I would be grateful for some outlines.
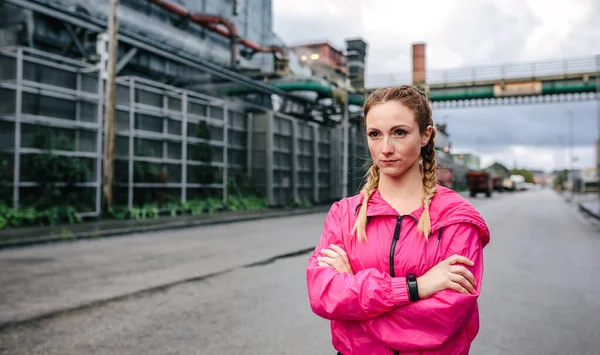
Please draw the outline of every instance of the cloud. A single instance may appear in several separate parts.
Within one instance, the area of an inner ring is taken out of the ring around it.
[[[289,0],[273,0],[275,31],[288,43],[305,42],[326,38],[342,47],[344,38],[361,36],[369,43],[368,74],[399,72],[411,72],[411,43],[424,41],[427,45],[427,68],[438,69],[462,66],[510,63],[526,60],[541,60],[596,55],[598,50],[597,43],[600,33],[600,3],[595,0],[571,0],[567,2],[555,0],[444,0],[422,0],[417,2],[374,0],[367,1],[349,0],[343,2],[336,0],[306,0],[301,2]]]
[[[340,50],[346,49],[344,39],[361,36],[363,26],[361,13],[363,4],[362,0],[347,0],[343,2],[314,0],[299,1],[283,0],[273,0],[274,12],[274,24],[275,32],[289,45],[313,42],[328,41]]]
[[[344,38],[360,36],[368,42],[367,83],[376,79],[376,75],[393,76],[403,83],[411,83],[411,43],[426,42],[427,70],[489,66],[527,61],[540,61],[594,56],[600,54],[600,0],[572,0],[568,1],[548,0],[423,0],[419,1],[351,0],[342,2],[337,0],[306,0],[302,2],[287,0],[274,0],[275,30],[287,43],[307,42],[326,39],[343,50]],[[512,164],[512,158],[534,166],[560,163],[560,159],[552,158],[565,150],[570,140],[570,128],[567,110],[573,113],[573,145],[580,156],[579,164],[586,166],[595,165],[594,148],[598,130],[596,102],[583,102],[457,109],[434,109],[434,121],[448,120],[453,147],[479,152],[482,145],[483,159],[501,158]]]
[[[584,102],[582,103],[564,103],[515,106],[502,106],[460,109],[440,109],[434,110],[434,121],[439,122],[447,122],[451,140],[457,145],[474,147],[478,146],[480,141],[490,149],[512,145],[547,147],[561,146],[570,142],[572,127],[573,146],[589,146],[594,144],[597,137],[597,119],[595,114],[596,102]],[[569,111],[573,118],[571,127]]]
[[[593,162],[595,158],[595,152],[593,148],[589,147],[574,147],[573,152],[575,160],[571,166],[569,164],[570,151],[565,149],[514,145],[503,148],[493,152],[489,151],[482,153],[480,161],[482,169],[495,162],[499,162],[509,168],[522,168],[547,171],[547,172],[571,167],[577,169],[581,169],[593,166]],[[456,153],[465,152],[473,152],[473,149],[462,149],[458,148],[454,150]]]

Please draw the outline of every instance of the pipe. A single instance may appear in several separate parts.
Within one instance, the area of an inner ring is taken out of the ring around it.
[[[287,58],[287,53],[283,48],[276,46],[271,46],[265,47],[244,38],[240,38],[237,29],[233,23],[227,19],[223,17],[215,15],[209,15],[193,13],[184,8],[165,0],[147,0],[157,5],[168,11],[173,13],[181,17],[187,18],[203,27],[231,40],[232,64],[233,67],[237,66],[239,59],[239,51],[237,47],[238,43],[256,52],[271,53],[279,53],[282,57]],[[223,26],[224,28],[218,27]]]

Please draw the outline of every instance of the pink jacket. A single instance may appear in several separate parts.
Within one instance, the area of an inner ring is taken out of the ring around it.
[[[470,346],[479,329],[478,301],[483,271],[483,247],[487,245],[490,239],[489,231],[482,217],[463,197],[451,190],[438,185],[436,193],[430,205],[432,232],[427,242],[422,234],[417,231],[418,220],[422,214],[423,206],[410,214],[401,216],[375,191],[368,203],[367,243],[359,243],[356,237],[349,237],[363,198],[359,195],[343,199],[333,204],[326,218],[320,241],[309,261],[306,274],[310,304],[314,313],[331,321],[332,342],[335,349],[345,355],[380,354],[432,354],[457,355],[468,354]],[[468,267],[477,280],[476,294],[466,295],[450,290],[440,291],[429,298],[410,303],[407,292],[405,275],[412,272],[418,277],[452,254],[460,254],[474,262],[474,267]],[[347,252],[354,274],[339,273],[329,266],[318,266],[317,258],[322,248],[329,248],[329,244],[337,244]],[[393,240],[397,236],[393,252],[393,269],[390,264]]]

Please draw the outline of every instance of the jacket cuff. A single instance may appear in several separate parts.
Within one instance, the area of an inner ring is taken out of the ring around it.
[[[407,288],[407,282],[405,277],[392,277],[392,300],[395,306],[401,306],[410,303],[409,295]]]

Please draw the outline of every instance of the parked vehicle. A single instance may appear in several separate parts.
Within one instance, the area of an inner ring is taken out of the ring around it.
[[[503,187],[505,191],[515,191],[516,187],[516,185],[514,181],[512,179],[508,178],[504,178],[503,181]]]
[[[486,197],[491,197],[493,188],[493,182],[491,177],[489,173],[484,171],[471,171],[467,173],[467,183],[470,193],[470,197],[474,197],[481,192],[485,193]]]
[[[498,192],[502,192],[504,189],[503,182],[504,178],[500,176],[496,176],[492,177],[492,182],[493,190]]]
[[[524,176],[520,175],[511,175],[510,178],[515,184],[515,188],[513,188],[517,191],[522,191],[526,189],[524,183],[525,185],[525,180]]]
[[[436,172],[437,177],[439,184],[445,187],[452,189],[453,187],[453,173],[451,170],[447,169],[440,169],[438,168]]]

